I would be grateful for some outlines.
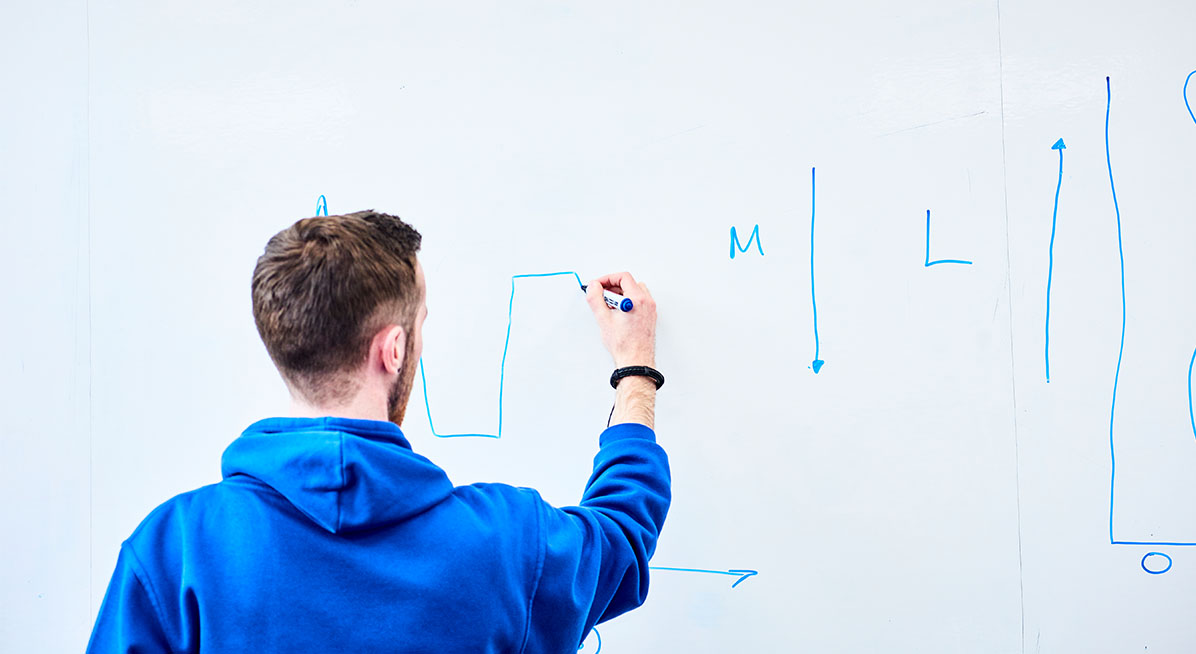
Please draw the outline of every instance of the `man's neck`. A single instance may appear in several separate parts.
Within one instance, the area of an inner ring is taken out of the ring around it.
[[[360,395],[351,402],[344,404],[321,406],[315,406],[294,398],[292,398],[289,415],[293,417],[318,417],[331,416],[355,419],[385,421],[390,420],[384,403],[380,404],[366,401]]]

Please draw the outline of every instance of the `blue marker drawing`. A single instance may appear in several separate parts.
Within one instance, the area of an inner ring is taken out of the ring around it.
[[[596,627],[591,627],[591,633],[593,633],[597,640],[596,647],[594,654],[601,652],[602,647],[602,643],[600,634]],[[578,651],[583,650],[585,646],[584,641],[580,645],[579,643]]]
[[[816,210],[816,189],[815,180],[816,168],[812,167],[811,172],[811,226],[810,249],[810,278],[811,296],[813,308],[813,320],[815,347],[815,352],[811,367],[816,375],[823,366],[825,362],[819,358],[820,347],[817,317],[817,305],[815,291],[814,242],[814,229]]]
[[[1172,560],[1170,556],[1161,552],[1149,552],[1142,558],[1141,565],[1143,570],[1149,574],[1156,575],[1162,574],[1170,570],[1172,566]],[[1166,560],[1166,565],[1162,569],[1156,570],[1147,566],[1147,560],[1157,556]]]
[[[324,195],[320,195],[317,201],[316,211],[315,216],[328,216],[327,202]]]
[[[763,256],[762,244],[759,235],[759,225],[757,224],[753,228],[746,245],[741,246],[737,234],[736,228],[733,225],[730,229],[731,246],[730,249],[730,257],[733,261],[735,257],[737,248],[740,253],[746,253],[751,246],[753,241],[755,241],[759,254]]]
[[[1196,113],[1194,113],[1188,97],[1188,85],[1193,76],[1196,76],[1196,71],[1192,71],[1185,80],[1183,91],[1184,101],[1188,112],[1194,123],[1196,123]]]
[[[1105,127],[1106,160],[1116,216],[1120,264],[1120,275],[1122,310],[1122,326],[1117,364],[1115,375],[1110,415],[1110,431],[1111,469],[1109,525],[1109,536],[1111,544],[1117,542],[1113,533],[1113,519],[1116,467],[1115,450],[1113,442],[1115,409],[1121,363],[1123,359],[1126,324],[1125,268],[1121,224],[1121,219],[1111,164],[1111,160],[1109,140],[1109,121],[1111,110],[1111,85],[1110,78],[1106,77],[1107,101]]]
[[[1059,138],[1051,148],[1059,151],[1059,167],[1058,180],[1054,203],[1049,251],[1049,261],[1047,287],[1047,296],[1045,330],[1045,358],[1046,382],[1050,384],[1050,359],[1049,355],[1050,333],[1050,311],[1051,287],[1053,272],[1053,248],[1055,240],[1058,209],[1063,172],[1063,150],[1067,148],[1062,138]]]
[[[422,356],[419,362],[420,374],[428,420],[429,427],[435,437],[442,438],[473,437],[501,439],[502,429],[503,403],[503,387],[505,379],[505,363],[509,346],[515,289],[517,279],[534,278],[540,278],[572,275],[576,279],[578,286],[583,286],[580,277],[575,271],[561,272],[512,275],[511,280],[511,291],[508,310],[508,323],[500,370],[500,383],[498,403],[498,425],[496,433],[473,433],[441,434],[436,432],[433,424],[428,396],[426,376]]]
[[[1125,262],[1122,234],[1121,218],[1111,163],[1109,139],[1109,126],[1111,110],[1111,80],[1106,76],[1107,98],[1105,130],[1106,159],[1112,196],[1116,215],[1120,266],[1120,279],[1122,306],[1122,325],[1117,366],[1115,374],[1110,413],[1109,440],[1111,468],[1110,479],[1109,524],[1109,540],[1112,545],[1154,545],[1177,546],[1196,546],[1196,542],[1188,541],[1129,541],[1117,540],[1114,535],[1114,519],[1116,462],[1114,439],[1114,422],[1120,371],[1123,358],[1126,329],[1126,319]],[[1191,380],[1192,364],[1190,362],[1188,383],[1190,419],[1192,414]],[[1160,574],[1170,569],[1170,565],[1165,569],[1151,574]],[[1160,553],[1150,553],[1159,555],[1169,559],[1167,555]],[[1196,434],[1196,420],[1192,426]],[[1196,352],[1192,360],[1196,363]]]
[[[730,586],[734,588],[747,579],[751,577],[760,574],[755,570],[740,569],[718,570],[671,567],[657,566],[649,566],[650,570],[685,572],[724,575],[734,576],[739,578]]]
[[[930,258],[930,210],[926,210],[926,224],[925,259],[924,266],[929,267],[935,265],[947,263],[953,264],[972,265],[973,262],[964,260],[952,259],[943,259],[931,261]]]
[[[1196,437],[1196,413],[1193,409],[1193,388],[1192,384],[1193,372],[1193,367],[1196,366],[1196,350],[1194,350],[1192,358],[1190,362],[1188,374],[1188,386],[1189,412],[1190,422],[1193,432],[1194,437]]]

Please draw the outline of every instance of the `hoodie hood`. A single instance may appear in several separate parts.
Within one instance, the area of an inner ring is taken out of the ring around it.
[[[246,474],[272,487],[309,518],[329,532],[336,533],[381,527],[412,517],[439,503],[452,493],[453,487],[443,470],[413,451],[398,426],[389,422],[332,417],[318,418],[270,418],[254,423],[225,450],[222,459],[223,478]]]

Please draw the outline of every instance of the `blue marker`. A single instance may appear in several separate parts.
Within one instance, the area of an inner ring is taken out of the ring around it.
[[[604,289],[603,293],[606,304],[612,309],[619,309],[624,312],[628,312],[632,310],[634,306],[632,300],[608,290]],[[581,288],[584,293],[587,289],[587,285],[582,285]]]

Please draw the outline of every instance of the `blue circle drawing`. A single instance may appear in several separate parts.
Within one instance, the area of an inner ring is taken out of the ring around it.
[[[1144,571],[1148,573],[1148,574],[1157,575],[1165,573],[1171,569],[1172,565],[1172,558],[1167,554],[1160,552],[1149,552],[1142,558],[1141,565]],[[1154,570],[1147,566],[1147,560],[1155,556],[1164,558],[1166,561],[1166,566],[1160,570]]]

